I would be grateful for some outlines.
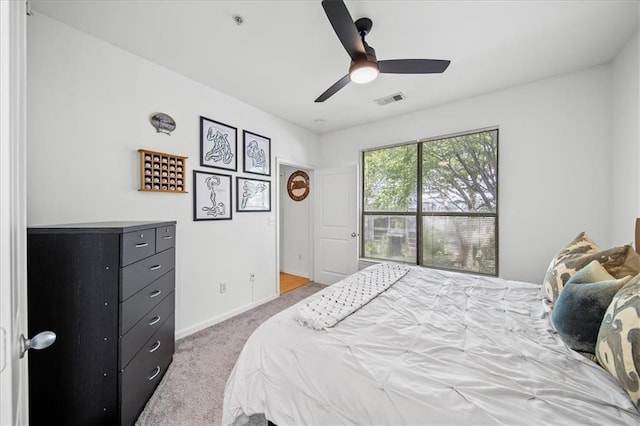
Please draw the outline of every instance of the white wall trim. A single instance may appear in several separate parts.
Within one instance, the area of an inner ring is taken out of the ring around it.
[[[235,316],[243,313],[278,298],[280,294],[274,294],[276,295],[269,296],[263,299],[235,309],[218,316],[181,330],[176,331],[175,338],[177,340],[188,336],[204,329],[210,327]]]
[[[317,167],[315,166],[301,163],[290,160],[280,157],[276,157],[276,162],[278,166],[283,165],[287,166],[300,168],[309,170],[313,170]]]
[[[27,332],[26,274],[26,37],[26,10],[24,1],[0,1],[0,94],[0,186],[0,234],[2,235],[0,249],[0,327],[2,331],[0,377],[0,424],[28,424],[28,401],[27,358],[19,360],[18,336]]]

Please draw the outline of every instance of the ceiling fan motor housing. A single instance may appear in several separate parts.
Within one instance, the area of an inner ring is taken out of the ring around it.
[[[364,38],[371,30],[373,24],[371,19],[364,17],[365,18],[360,18],[355,21],[355,25],[359,34]]]

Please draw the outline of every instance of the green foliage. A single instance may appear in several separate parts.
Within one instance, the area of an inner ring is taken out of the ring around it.
[[[364,205],[366,211],[416,211],[416,202],[417,178],[416,174],[417,166],[417,145],[413,144],[367,152],[364,152]]]
[[[438,210],[476,212],[480,211],[489,212],[495,212],[497,200],[497,131],[490,131],[471,134],[423,143],[423,193],[429,195],[430,200],[425,200],[423,211]]]
[[[365,257],[372,258],[377,258],[382,256],[383,250],[380,250],[380,244],[373,240],[366,240],[365,243],[365,247],[364,251]]]

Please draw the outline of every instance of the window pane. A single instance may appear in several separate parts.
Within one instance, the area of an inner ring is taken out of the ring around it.
[[[462,270],[494,275],[496,274],[496,254],[497,248],[495,227],[496,217],[439,216],[423,216],[423,236],[422,265],[457,270]]]
[[[402,261],[416,263],[416,220],[415,216],[397,216],[375,215],[364,215],[364,256],[368,258],[373,258]]]
[[[493,130],[431,141],[423,143],[423,170],[422,175],[423,206],[422,211],[427,212],[484,212],[495,213],[497,201],[497,131]]]
[[[416,211],[417,207],[417,144],[413,144],[396,147],[364,152],[364,189],[363,198],[365,212],[403,212]]]

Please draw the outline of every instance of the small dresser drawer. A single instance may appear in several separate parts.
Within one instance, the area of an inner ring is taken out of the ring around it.
[[[120,339],[120,368],[124,369],[127,365],[149,338],[162,326],[166,319],[173,315],[175,306],[174,295],[172,291],[158,305],[147,314]]]
[[[121,247],[121,266],[125,266],[156,253],[156,232],[155,228],[151,228],[144,230],[126,233],[122,234]]]
[[[154,307],[162,301],[175,288],[175,273],[165,273],[165,274],[132,296],[121,304],[121,317],[120,336],[124,335],[132,327],[146,314]]]
[[[170,226],[160,227],[156,229],[156,251],[159,252],[175,246],[175,225]]]
[[[134,422],[169,366],[174,350],[174,316],[170,315],[164,322],[160,328],[146,343],[143,348],[121,373],[122,393],[122,406],[121,425],[130,425]]]
[[[169,271],[175,268],[175,249],[171,248],[155,255],[141,260],[122,269],[120,300],[124,301],[137,292]]]

